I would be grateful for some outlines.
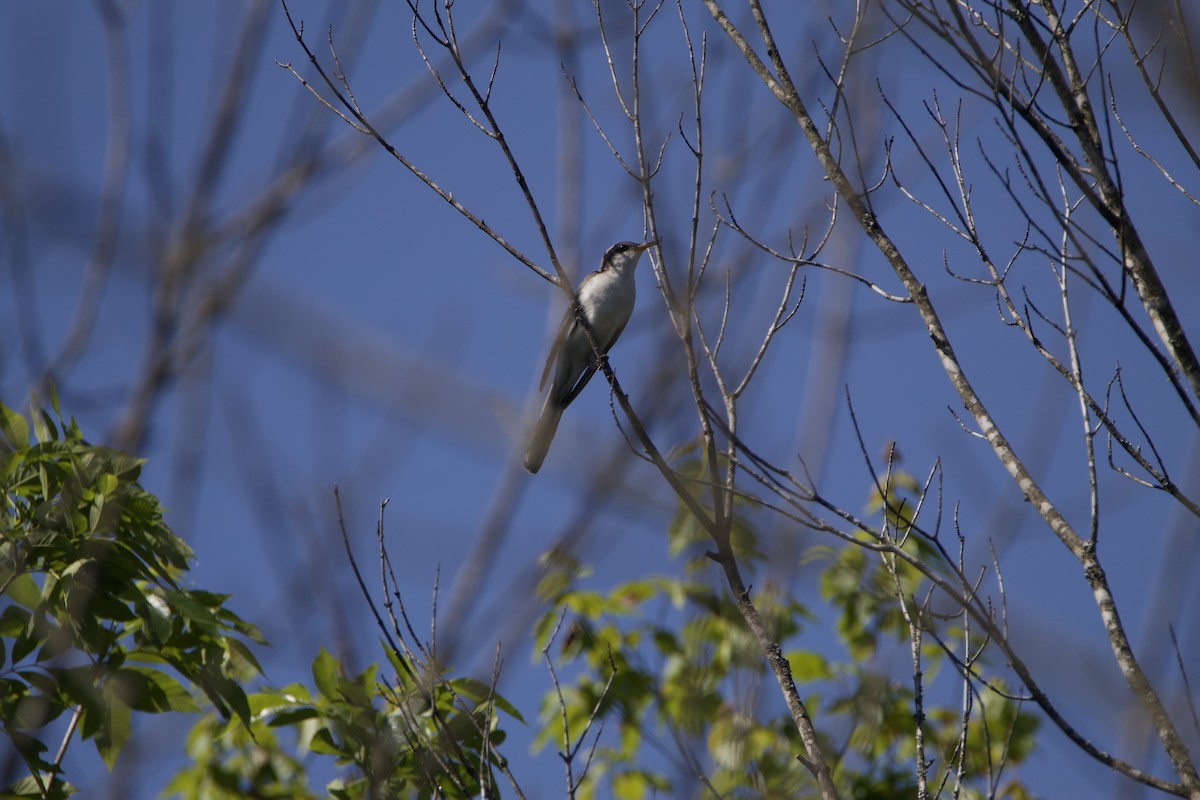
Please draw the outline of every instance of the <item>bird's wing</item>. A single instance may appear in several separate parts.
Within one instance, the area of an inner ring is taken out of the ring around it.
[[[585,369],[562,402],[564,406],[570,404],[578,395],[597,372],[598,364],[594,358]],[[607,342],[602,344],[602,353],[606,354],[620,336],[626,324],[623,324],[616,328],[612,336]]]
[[[597,367],[594,362],[584,369],[579,378],[561,402],[561,405],[565,407],[573,401],[588,383],[597,371]]]
[[[539,391],[543,391],[557,357],[570,333],[571,328],[576,321],[573,312],[574,304],[570,304],[567,309],[554,338],[551,346],[539,385]]]
[[[603,343],[602,351],[603,355],[607,353],[619,338],[629,320],[624,321],[613,331],[611,338],[605,343]]]

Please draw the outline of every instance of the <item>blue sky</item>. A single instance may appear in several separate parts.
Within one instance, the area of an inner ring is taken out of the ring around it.
[[[156,401],[139,452],[150,460],[143,481],[171,509],[173,527],[197,549],[196,585],[233,594],[238,613],[261,624],[275,646],[263,656],[270,682],[302,680],[320,642],[363,664],[376,659],[373,630],[340,553],[331,490],[339,485],[349,530],[367,562],[380,500],[388,497],[387,531],[414,620],[426,619],[436,569],[447,597],[481,530],[503,509],[501,541],[459,636],[480,646],[463,667],[482,668],[500,630],[508,662],[505,691],[530,712],[547,683],[519,629],[504,624],[525,597],[531,565],[555,540],[584,528],[580,551],[597,567],[589,584],[603,588],[647,571],[673,571],[663,534],[675,506],[651,467],[627,454],[598,380],[569,409],[544,470],[534,478],[520,472],[524,419],[538,404],[536,381],[563,303],[559,293],[477,231],[405,170],[326,112],[274,61],[305,62],[278,7],[269,4],[238,124],[206,220],[219,230],[255,203],[308,123],[322,140],[367,149],[298,193],[258,252],[233,304],[201,337],[184,370]],[[989,536],[1001,554],[1012,622],[1044,681],[1098,738],[1111,748],[1142,746],[1123,716],[1126,697],[1077,566],[1023,505],[990,452],[963,432],[948,409],[960,407],[914,313],[830,273],[806,268],[806,300],[775,344],[741,409],[744,436],[793,469],[797,452],[816,465],[823,490],[850,509],[862,510],[870,487],[843,399],[849,389],[872,457],[893,439],[918,478],[942,458],[947,506],[960,502],[972,559],[985,563]],[[96,7],[46,3],[0,9],[5,49],[0,77],[0,136],[14,164],[0,283],[0,398],[20,406],[75,306],[98,212],[112,96]],[[134,6],[127,26],[132,146],[116,251],[88,347],[59,385],[64,407],[95,440],[111,432],[144,359],[153,298],[147,286],[162,262],[147,244],[170,234],[188,197],[243,14],[250,5]],[[570,270],[591,270],[608,243],[642,236],[641,196],[569,96],[542,18],[528,9],[507,17],[471,63],[486,72],[497,36],[503,43],[492,102]],[[896,191],[880,192],[880,216],[928,283],[984,400],[1073,520],[1087,519],[1073,399],[1012,330],[1000,330],[991,292],[946,277],[941,261],[978,276],[968,251]],[[357,98],[370,111],[398,92],[414,106],[387,135],[404,154],[547,270],[550,265],[501,153],[435,91],[412,45],[404,6],[381,3],[357,46],[345,20],[334,29]],[[702,6],[685,4],[690,23],[710,36],[705,190],[729,199],[741,221],[781,248],[788,229],[822,231],[829,189],[790,120],[705,20]],[[1196,524],[1112,473],[1105,473],[1105,557],[1127,621],[1170,695],[1179,685],[1163,643],[1168,619],[1195,663],[1195,591],[1173,565],[1196,563]],[[667,141],[655,191],[667,267],[678,282],[685,264],[693,167],[675,126],[693,114],[675,11],[668,5],[648,35],[644,124],[655,149]],[[611,358],[618,375],[664,451],[685,444],[696,428],[654,273],[645,259],[638,271],[639,307]],[[1111,323],[1111,312],[1078,291],[1074,314],[1086,340],[1085,364],[1101,387],[1116,365],[1178,480],[1196,487],[1195,436],[1136,346]],[[722,364],[733,373],[749,362],[786,271],[727,232],[719,238],[702,308],[715,328],[726,273],[737,290]],[[1176,297],[1197,296],[1195,208],[1157,183],[1154,170],[1126,149],[1128,192],[1145,197],[1138,220]],[[948,85],[924,63],[887,46],[863,58],[933,152],[938,147],[921,106],[937,88],[945,110],[954,108]],[[998,252],[1009,251],[1020,227],[973,145],[1000,142],[991,117],[969,101],[962,114],[964,152],[975,179],[977,212]],[[1047,797],[1068,790],[1125,791],[1046,726],[1039,754],[1022,774]],[[595,44],[574,54],[580,89],[623,155],[632,147]],[[898,291],[894,278],[852,225],[840,223],[823,258]],[[812,69],[806,90],[827,98],[807,42],[827,35],[822,16],[779,11],[784,50]],[[903,135],[879,104],[859,119],[867,169],[880,174],[884,137]],[[914,191],[934,190],[912,150],[899,138],[892,166]],[[803,601],[819,609],[813,568],[789,561],[775,567]],[[323,57],[326,8],[297,0],[291,8]],[[1053,301],[1049,267],[1029,257],[1017,265],[1034,299]],[[222,244],[187,290],[200,292],[235,262],[237,247]],[[816,541],[812,535],[769,523],[763,529],[781,554]],[[121,784],[85,759],[80,783],[96,793]],[[168,763],[180,751],[176,739],[142,745]],[[1143,134],[1175,168],[1170,144],[1149,124]],[[810,631],[816,646],[835,652],[827,620]],[[153,170],[146,145],[162,141],[165,171]],[[573,20],[589,35],[590,4],[577,4]],[[544,752],[526,773],[535,786],[548,757]],[[1117,73],[1119,97],[1137,83]],[[610,482],[598,495],[588,491],[598,476]],[[702,237],[713,217],[702,207]]]

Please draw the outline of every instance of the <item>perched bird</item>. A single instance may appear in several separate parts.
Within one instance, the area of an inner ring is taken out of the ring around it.
[[[562,414],[596,372],[598,366],[595,354],[584,329],[579,323],[574,308],[568,308],[553,342],[539,386],[544,388],[553,365],[554,378],[532,435],[525,457],[525,469],[531,473],[538,472],[553,440]],[[622,332],[631,316],[636,297],[634,271],[642,253],[657,242],[636,243],[627,241],[612,245],[605,253],[598,270],[587,275],[578,286],[576,296],[602,353],[607,353]]]

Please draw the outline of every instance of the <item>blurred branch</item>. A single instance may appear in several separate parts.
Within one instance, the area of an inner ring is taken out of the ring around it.
[[[96,0],[107,52],[106,79],[109,106],[105,136],[104,172],[98,206],[99,212],[91,250],[63,342],[56,355],[49,360],[38,383],[38,395],[46,395],[49,383],[58,375],[70,369],[82,353],[93,331],[97,313],[118,244],[132,140],[131,80],[128,45],[124,37],[125,19],[121,9],[114,0]]]

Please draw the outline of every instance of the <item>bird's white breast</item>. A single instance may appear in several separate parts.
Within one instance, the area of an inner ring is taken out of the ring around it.
[[[579,300],[589,322],[601,343],[611,343],[612,336],[628,322],[634,307],[636,296],[632,270],[617,267],[608,269],[589,277],[579,289]]]

